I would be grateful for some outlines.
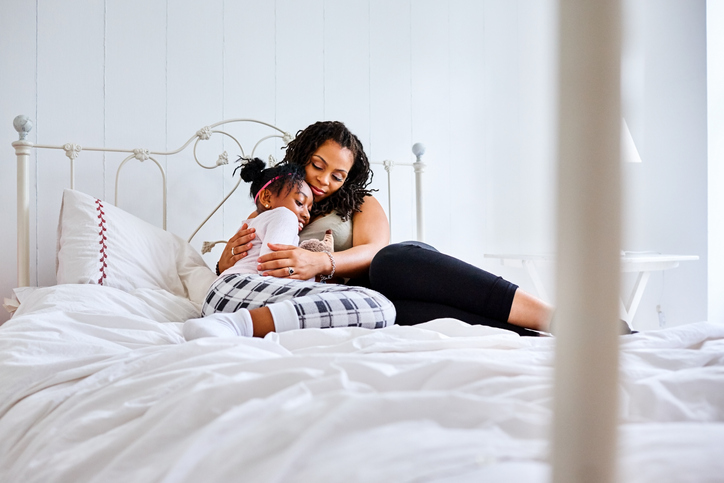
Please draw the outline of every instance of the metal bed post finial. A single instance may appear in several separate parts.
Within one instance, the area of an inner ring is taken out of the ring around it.
[[[417,238],[420,241],[424,241],[424,222],[422,200],[423,200],[422,179],[422,175],[426,166],[421,160],[421,158],[425,153],[426,149],[423,143],[415,143],[412,147],[412,153],[416,156],[416,160],[413,164],[416,180],[416,194]]]
[[[33,129],[33,124],[31,120],[28,116],[23,115],[19,115],[14,118],[13,123],[14,128],[19,134],[19,140],[22,141],[26,140],[27,134]]]
[[[17,281],[18,287],[29,286],[29,255],[30,251],[29,224],[29,205],[30,201],[29,184],[29,158],[33,143],[26,140],[28,133],[32,130],[33,124],[28,116],[20,115],[13,120],[13,125],[19,136],[19,140],[12,143],[16,153],[17,163]]]

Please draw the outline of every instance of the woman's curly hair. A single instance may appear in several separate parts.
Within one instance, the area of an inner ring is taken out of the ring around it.
[[[330,140],[351,151],[354,159],[353,165],[340,189],[322,201],[314,203],[310,214],[312,218],[330,213],[334,211],[345,221],[349,219],[354,212],[358,212],[365,197],[370,195],[374,190],[368,189],[373,176],[368,159],[365,153],[361,142],[342,122],[334,121],[319,121],[298,132],[295,138],[288,144],[284,158],[282,162],[296,165],[305,166],[311,162],[312,155],[318,150],[321,145]]]

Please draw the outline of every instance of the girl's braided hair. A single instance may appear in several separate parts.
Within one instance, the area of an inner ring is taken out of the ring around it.
[[[250,192],[250,196],[254,199],[263,186],[271,180],[273,180],[265,189],[270,190],[275,196],[279,196],[283,189],[286,189],[285,197],[294,188],[300,186],[305,180],[305,170],[301,166],[289,164],[284,164],[273,167],[266,168],[264,161],[258,158],[241,158],[240,175],[243,180],[251,183]]]
[[[340,189],[322,201],[314,203],[310,214],[312,218],[330,213],[334,211],[345,221],[349,219],[354,212],[358,212],[365,197],[371,195],[373,190],[367,188],[371,182],[373,176],[368,159],[365,153],[361,142],[342,122],[334,121],[319,121],[298,132],[295,138],[286,146],[286,152],[282,163],[298,165],[304,167],[311,162],[312,156],[322,144],[330,140],[351,151],[353,155],[354,163]]]

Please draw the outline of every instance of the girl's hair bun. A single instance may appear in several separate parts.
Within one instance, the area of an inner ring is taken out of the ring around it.
[[[241,178],[246,182],[250,182],[252,183],[256,180],[260,179],[264,170],[266,166],[264,162],[258,158],[254,158],[252,159],[242,160],[243,163],[241,167],[240,174]]]
[[[283,188],[290,190],[293,186],[297,186],[304,182],[306,173],[303,166],[288,164],[279,165],[267,168],[265,162],[258,158],[240,158],[242,164],[235,169],[240,169],[240,177],[246,182],[251,183],[250,190],[250,197],[256,200],[256,195],[262,188],[266,188],[273,192],[275,195],[279,195]]]

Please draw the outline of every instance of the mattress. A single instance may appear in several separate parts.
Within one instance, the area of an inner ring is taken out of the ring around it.
[[[183,321],[198,314],[198,307],[185,298],[159,289],[122,290],[104,286],[67,284],[18,292],[21,303],[13,318],[0,327],[0,481],[17,482],[155,482],[242,481],[265,482],[415,482],[512,481],[545,482],[550,480],[549,445],[552,411],[554,338],[524,338],[503,330],[469,325],[453,319],[439,319],[415,327],[307,329],[255,338],[202,339],[187,343],[180,334]],[[724,325],[705,322],[621,337],[620,380],[619,472],[621,481],[722,481],[724,469]]]

